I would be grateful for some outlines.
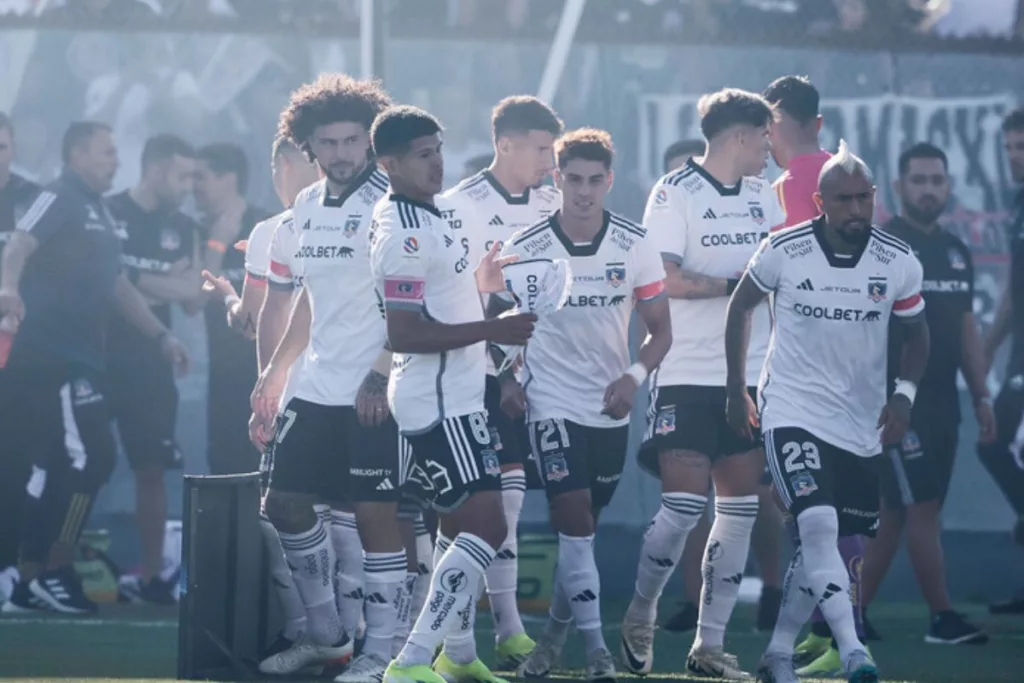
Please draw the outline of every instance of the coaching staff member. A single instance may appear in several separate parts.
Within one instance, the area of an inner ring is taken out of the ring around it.
[[[0,315],[18,324],[3,380],[15,389],[0,408],[6,450],[31,452],[33,465],[21,518],[21,579],[4,611],[47,609],[67,613],[93,612],[97,606],[87,599],[72,566],[76,544],[95,496],[111,474],[116,455],[103,388],[108,322],[115,309],[127,318],[168,358],[183,368],[188,364],[185,349],[167,330],[121,271],[121,247],[117,226],[102,195],[109,190],[119,162],[110,127],[94,122],[76,122],[68,128],[62,144],[63,173],[40,192],[20,220],[0,259]]]

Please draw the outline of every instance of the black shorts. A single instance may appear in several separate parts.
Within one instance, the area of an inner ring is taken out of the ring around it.
[[[764,432],[764,444],[767,462],[772,473],[775,487],[788,512],[796,519],[803,510],[818,506],[834,507],[839,515],[839,536],[862,535],[874,537],[878,522],[880,490],[879,479],[882,460],[881,456],[861,457],[827,443],[803,429],[794,427],[780,427]]]
[[[166,469],[181,469],[182,459],[175,440],[179,395],[171,367],[165,366],[135,373],[119,370],[108,372],[111,413],[117,425],[122,447],[132,470],[154,465]]]
[[[673,450],[689,450],[706,456],[713,462],[720,458],[752,451],[760,446],[760,432],[753,428],[753,439],[748,440],[738,435],[729,425],[726,418],[726,389],[721,387],[678,385],[657,387],[652,391],[647,417],[647,430],[638,457],[639,464],[646,471],[656,477],[660,477],[659,452]],[[751,397],[757,404],[756,389],[749,388]]]
[[[431,505],[440,512],[450,512],[456,509],[472,495],[480,492],[501,490],[501,470],[499,458],[492,445],[491,428],[485,411],[447,418],[425,432],[406,435],[405,439],[410,443],[417,467],[412,468],[411,475],[416,480],[420,495],[428,497]]]
[[[994,403],[994,411],[998,430],[996,440],[991,444],[979,445],[979,458],[990,473],[1016,514],[1024,519],[1024,371],[1009,374]]]
[[[589,427],[559,418],[530,422],[527,426],[531,447],[537,461],[539,477],[544,481],[548,501],[561,494],[579,490],[590,490],[592,505],[598,509],[608,505],[618,485],[624,468],[628,443],[628,426],[603,428]]]
[[[365,427],[359,423],[354,406],[325,406],[293,397],[278,417],[269,465],[269,490],[313,495],[330,502],[346,501],[361,502],[399,500],[407,463],[402,461],[402,447],[395,422],[391,417],[380,427]]]
[[[886,507],[890,509],[900,509],[910,504],[934,501],[944,502],[950,485],[958,444],[959,420],[956,415],[945,415],[915,409],[912,414],[910,427],[899,445],[887,447],[883,455],[884,464],[881,470],[881,495]]]
[[[527,481],[527,488],[531,490],[544,490],[543,481],[538,477],[535,461],[529,445],[525,418],[511,418],[500,407],[501,389],[496,377],[488,375],[485,386],[485,406],[488,416],[488,421],[492,428],[492,439],[502,467],[506,468],[510,465],[518,465],[524,468]]]

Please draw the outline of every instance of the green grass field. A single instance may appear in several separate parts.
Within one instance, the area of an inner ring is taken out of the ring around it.
[[[6,683],[55,680],[93,681],[172,681],[176,668],[177,631],[173,613],[144,608],[105,606],[102,618],[80,620],[54,617],[0,618],[0,679]],[[922,641],[927,617],[923,605],[882,605],[872,609],[872,621],[885,638],[871,647],[886,681],[894,683],[1019,683],[1024,680],[1024,619],[993,619],[979,609],[965,609],[976,622],[984,625],[992,637],[989,645],[956,647],[927,645]],[[747,670],[754,668],[768,637],[753,632],[753,609],[743,604],[737,608],[726,643]],[[693,634],[678,635],[659,630],[656,642],[657,669],[650,677],[659,682],[698,680],[679,675]],[[572,669],[555,678],[579,678],[582,674],[583,657],[578,636],[571,636],[563,663]],[[613,653],[618,654],[618,624],[624,605],[609,605],[606,611],[606,637]],[[479,621],[481,656],[490,660],[492,644],[489,615],[481,614]],[[529,617],[528,630],[540,629],[540,617]]]

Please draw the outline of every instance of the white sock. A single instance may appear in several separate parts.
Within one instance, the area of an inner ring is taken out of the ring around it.
[[[336,604],[345,632],[354,639],[363,613],[364,599],[363,553],[354,513],[336,510],[331,510],[331,530],[332,544],[337,555],[336,578]]]
[[[470,534],[460,533],[452,544],[436,564],[431,581],[431,593],[433,597],[425,606],[417,618],[407,642],[396,660],[398,666],[429,665],[438,646],[451,631],[459,627],[460,613],[473,608],[487,568],[493,559],[495,550],[480,538]]]
[[[271,581],[281,606],[285,622],[282,632],[284,637],[294,642],[302,636],[306,626],[306,611],[285,556],[277,530],[265,516],[260,515],[260,526],[269,563]]]
[[[849,576],[838,549],[838,517],[835,508],[828,506],[815,506],[805,510],[798,515],[797,520],[804,566],[808,582],[818,600],[817,605],[831,629],[843,662],[855,650],[864,648],[857,635],[849,592],[850,586]]]
[[[583,637],[588,654],[599,649],[607,649],[603,636],[600,608],[600,581],[593,550],[594,536],[574,537],[559,533],[558,558],[557,571],[566,593],[569,597],[569,605],[578,630]]]
[[[401,611],[399,615],[399,619],[393,644],[393,656],[397,656],[408,637],[411,627],[412,620],[419,614],[423,607],[430,587],[430,578],[433,561],[434,546],[421,514],[416,519],[414,525],[416,544],[417,572],[406,575],[408,598],[407,613],[404,620]]]
[[[366,629],[363,652],[374,654],[386,661],[390,659],[392,652],[392,644],[396,628],[400,596],[403,589],[407,572],[407,562],[405,549],[396,552],[380,553],[366,552],[364,560],[365,608]]]
[[[435,539],[435,544],[432,556],[432,566],[436,568],[439,564],[441,559],[447,552],[452,542],[452,540],[446,537],[439,531],[438,532]]]
[[[443,648],[444,652],[454,663],[462,665],[471,663],[477,658],[475,624],[477,605],[485,587],[485,583],[482,579],[476,587],[471,600],[461,606],[458,613],[458,621],[454,629],[445,637]]]
[[[555,644],[564,645],[573,619],[569,599],[561,579],[560,573],[556,564],[553,580],[552,596],[549,608],[549,617],[544,628],[545,633]]]
[[[408,637],[411,628],[412,608],[412,598],[418,573],[408,571],[399,593],[396,604],[397,617],[391,649],[391,658],[397,656]]]
[[[782,589],[782,600],[778,618],[767,651],[791,656],[794,651],[796,640],[812,613],[817,602],[808,581],[804,566],[801,548],[798,545],[785,576]]]
[[[656,619],[658,601],[682,554],[689,533],[696,526],[704,512],[707,501],[705,496],[682,493],[664,493],[662,497],[662,504],[646,531],[639,561],[634,595],[627,612],[627,618],[653,625]]]
[[[526,476],[522,468],[501,473],[502,487],[502,501],[508,534],[487,572],[486,581],[489,602],[495,624],[496,638],[499,642],[511,637],[526,632],[519,614],[517,598],[518,562],[517,529],[526,489]]]
[[[693,649],[710,648],[721,648],[724,643],[724,633],[737,599],[749,551],[751,533],[757,516],[758,496],[740,497],[715,497],[715,518],[711,528],[702,565],[703,581],[697,629]]]
[[[307,616],[307,635],[316,643],[329,646],[337,643],[342,639],[343,631],[335,603],[329,554],[330,538],[318,518],[313,528],[305,532],[294,534],[278,532],[287,561],[291,565],[295,584],[306,608]]]
[[[313,508],[320,522],[328,532],[328,536],[332,541],[329,545],[329,557],[332,569],[332,585],[336,595],[337,587],[338,559],[336,549],[333,544],[333,539],[331,535],[331,529],[332,519],[330,506],[325,504],[314,504]]]

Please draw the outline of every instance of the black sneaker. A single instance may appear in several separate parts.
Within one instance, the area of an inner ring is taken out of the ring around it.
[[[989,606],[989,612],[994,615],[1017,615],[1024,614],[1024,591],[1013,598],[998,603],[994,603]]]
[[[761,591],[758,610],[756,627],[758,631],[765,632],[773,631],[780,611],[782,598],[782,592],[779,588],[768,586],[764,586]]]
[[[139,581],[137,597],[137,601],[148,604],[162,606],[173,606],[178,604],[175,594],[176,582],[165,581],[159,577],[155,577],[146,582]]]
[[[952,611],[945,611],[932,616],[929,632],[925,637],[925,643],[954,645],[961,644],[975,644],[980,645],[988,642],[988,636],[982,631],[968,622],[962,614]]]
[[[662,628],[671,632],[687,632],[696,629],[699,613],[698,606],[691,602],[686,602],[680,610],[663,624]]]
[[[43,572],[30,582],[29,589],[35,597],[46,603],[49,609],[58,612],[68,614],[92,614],[98,611],[97,605],[84,594],[81,581],[71,566]]]
[[[19,581],[15,586],[9,598],[3,605],[1,611],[6,614],[14,614],[49,611],[47,605],[33,594],[29,588],[29,583]]]

